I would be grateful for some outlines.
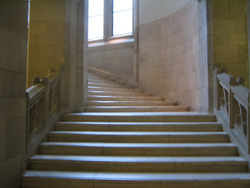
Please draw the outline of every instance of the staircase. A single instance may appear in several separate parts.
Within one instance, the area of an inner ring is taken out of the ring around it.
[[[40,145],[39,154],[32,157],[29,161],[29,169],[23,177],[23,188],[94,188],[211,188],[250,188],[250,176],[246,159],[239,156],[236,145],[230,142],[229,135],[223,131],[221,124],[216,121],[216,117],[212,115],[190,112],[187,106],[179,106],[174,102],[169,102],[160,97],[155,97],[128,86],[89,74],[88,84],[89,88],[86,112],[82,113],[65,114],[62,119],[56,126],[56,130],[49,133],[48,140]]]

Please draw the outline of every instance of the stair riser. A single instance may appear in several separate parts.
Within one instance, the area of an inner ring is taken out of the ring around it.
[[[125,116],[125,115],[118,116],[110,115],[100,115],[96,114],[96,116],[90,115],[65,115],[62,117],[62,121],[82,122],[84,121],[95,122],[216,122],[216,117],[214,116],[190,116],[186,115],[180,116],[171,116],[158,115],[160,116],[154,115],[133,115],[133,116],[129,114]]]
[[[88,90],[91,91],[101,91],[116,92],[141,92],[141,90],[139,89],[134,89],[120,88],[104,87],[106,88],[102,87],[103,88],[97,87],[88,87]]]
[[[87,82],[98,83],[103,83],[114,84],[118,84],[120,83],[113,80],[104,80],[91,78],[87,80],[89,81]],[[121,82],[120,84],[122,84]]]
[[[116,83],[118,84],[114,83],[113,84],[111,83],[106,83],[108,84],[102,83],[98,83],[90,82],[89,81],[88,86],[97,87],[107,87],[122,88],[133,88],[130,86],[120,84]]]
[[[189,108],[188,107],[176,106],[172,106],[156,107],[144,107],[140,108],[136,107],[125,107],[121,108],[117,107],[100,107],[94,106],[90,107],[90,106],[85,108],[85,112],[188,112],[189,110]]]
[[[131,97],[133,96],[129,97],[128,96],[118,97],[114,96],[112,97],[106,96],[108,97],[94,96],[88,96],[88,101],[99,101],[97,100],[102,101],[163,101],[163,98],[159,97],[139,97],[141,96],[135,97],[137,96]]]
[[[42,154],[61,155],[102,155],[109,156],[107,155],[118,156],[236,156],[238,155],[237,148],[235,147],[205,147],[207,148],[201,147],[189,148],[185,147],[181,148],[180,147],[176,148],[175,147],[169,148],[151,148],[129,147],[120,147],[122,148],[116,147],[68,147],[60,146],[62,147],[56,146],[52,147],[54,146],[47,147],[41,146],[40,149],[40,153]]]
[[[36,187],[39,188],[53,188],[57,187],[64,188],[69,188],[69,185],[73,185],[76,188],[94,188],[92,187],[99,188],[188,188],[244,188],[249,188],[250,184],[249,180],[242,180],[238,179],[230,180],[204,180],[194,181],[186,180],[180,181],[176,180],[170,181],[145,181],[141,180],[134,181],[126,180],[125,177],[123,181],[99,180],[85,180],[73,179],[51,178],[34,177],[30,178],[26,177],[23,180],[23,188],[32,188]]]
[[[56,130],[61,131],[141,131],[146,132],[144,131],[155,132],[161,132],[159,131],[166,132],[168,131],[173,132],[215,132],[222,131],[222,126],[218,124],[214,125],[213,124],[207,125],[198,124],[196,125],[139,125],[135,124],[129,125],[118,125],[120,124],[112,125],[98,125],[98,123],[94,124],[85,124],[87,125],[81,124],[75,124],[69,123],[68,125],[64,124],[57,124],[56,129]]]
[[[151,95],[147,93],[135,92],[94,92],[90,91],[89,90],[88,95],[92,95],[105,96],[151,96]]]
[[[140,102],[126,101],[128,102],[122,101],[115,102],[113,101],[108,102],[98,101],[89,101],[88,103],[87,101],[87,106],[176,106],[176,103],[174,102],[167,102],[163,101],[159,102],[152,102],[144,101]]]
[[[226,162],[226,164],[222,162],[206,163],[205,162],[201,163],[197,162],[198,163],[185,163],[185,166],[181,163],[175,162],[170,162],[146,163],[140,162],[142,163],[116,162],[94,162],[88,161],[88,162],[54,161],[31,160],[29,165],[31,170],[39,170],[70,171],[93,172],[97,171],[106,172],[197,172],[225,172],[229,173],[229,172],[233,173],[240,172],[247,172],[247,166],[246,162]]]
[[[49,141],[64,142],[98,142],[119,143],[228,143],[229,139],[228,135],[191,135],[189,136],[185,135],[157,136],[151,136],[147,135],[143,136],[124,136],[116,135],[118,136],[102,135],[79,135],[71,134],[73,135],[54,134],[50,134],[49,137]]]

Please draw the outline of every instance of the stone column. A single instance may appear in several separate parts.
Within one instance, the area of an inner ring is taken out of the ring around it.
[[[133,19],[134,17],[134,43],[133,60],[133,77],[135,82],[139,82],[139,4],[138,0],[134,0]]]

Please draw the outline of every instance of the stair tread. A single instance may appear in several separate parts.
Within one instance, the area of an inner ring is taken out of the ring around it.
[[[98,106],[103,105],[108,106],[115,105],[119,106],[119,105],[136,106],[149,106],[149,105],[156,106],[163,105],[168,106],[172,105],[170,106],[176,106],[176,104],[175,102],[161,101],[121,101],[123,100],[115,101],[100,101],[102,100],[96,101],[97,100],[87,101],[87,106]]]
[[[82,116],[86,115],[91,116],[99,116],[97,115],[106,116],[178,116],[189,116],[206,117],[215,117],[215,115],[206,114],[196,113],[198,112],[194,112],[188,111],[190,112],[116,112],[89,112],[71,113],[65,114],[62,116],[68,116],[72,115],[77,116]]]
[[[135,147],[146,148],[158,148],[156,147],[162,148],[181,147],[187,147],[191,148],[200,147],[236,147],[236,145],[231,143],[115,143],[97,142],[44,142],[39,145],[41,146],[74,146],[85,147],[83,146],[92,147],[131,147],[131,148]]]
[[[127,108],[131,108],[135,109],[136,108],[148,109],[163,108],[161,109],[167,108],[165,109],[172,108],[188,108],[188,106],[148,106],[144,105],[146,106],[88,106],[85,108],[96,108],[105,109],[110,108],[115,109],[115,108],[119,109],[117,108],[122,108],[126,109]]]
[[[146,123],[140,122],[58,122],[56,125],[56,130],[59,131],[110,131],[123,132],[121,131],[130,132],[144,132],[148,131],[153,132],[161,132],[165,131],[172,132],[207,132],[223,132],[221,123],[216,122],[190,123],[183,123],[175,122],[177,123],[159,122],[144,122]]]
[[[197,122],[73,122],[67,121],[69,122],[57,122],[58,125],[65,125],[69,124],[82,125],[86,124],[89,125],[89,124],[94,125],[115,125],[120,126],[118,125],[127,126],[125,125],[129,126],[131,125],[138,126],[136,125],[150,126],[155,125],[153,126],[162,125],[162,126],[167,125],[177,126],[184,125],[197,125],[201,126],[216,125],[221,126],[221,123],[217,122],[201,122],[203,123]]]
[[[58,134],[73,135],[71,134],[78,135],[106,135],[125,136],[134,136],[132,135],[139,136],[147,136],[154,135],[158,136],[177,135],[183,136],[188,135],[209,135],[228,135],[228,133],[224,132],[124,132],[100,131],[52,131],[48,134]]]
[[[226,157],[178,157],[172,156],[174,157],[169,157],[149,156],[79,156],[59,155],[36,155],[32,157],[31,158],[32,161],[37,160],[35,161],[44,160],[49,160],[53,161],[57,160],[66,161],[74,161],[85,162],[83,161],[89,162],[87,161],[94,162],[134,162],[132,163],[141,162],[156,163],[169,162],[194,163],[205,163],[222,162],[226,162],[224,163],[231,162],[241,162],[246,163],[246,159],[236,156],[238,157],[230,157],[232,156]]]
[[[249,173],[116,173],[94,172],[63,172],[57,171],[59,172],[43,171],[29,171],[29,170],[25,172],[24,178],[31,177],[44,178],[42,177],[49,178],[61,178],[89,180],[104,180],[127,181],[181,181],[185,180],[189,181],[210,180],[224,180],[228,179],[239,180],[250,180],[250,178]]]

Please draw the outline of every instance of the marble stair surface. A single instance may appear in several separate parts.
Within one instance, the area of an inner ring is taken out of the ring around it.
[[[223,131],[222,124],[217,121],[215,115],[190,112],[187,106],[179,106],[176,102],[166,101],[161,97],[153,96],[138,89],[134,89],[124,84],[89,74],[88,83],[89,88],[87,106],[85,112],[67,114],[63,115],[61,122],[56,123],[55,130],[50,132],[46,141],[40,144],[39,153],[29,159],[29,167],[22,179],[22,188],[52,188],[56,187],[65,188],[156,188],[250,188],[249,168],[246,160],[240,156],[236,145],[231,142],[228,134]]]

